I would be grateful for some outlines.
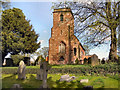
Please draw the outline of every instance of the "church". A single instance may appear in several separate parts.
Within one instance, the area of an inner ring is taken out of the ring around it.
[[[51,29],[51,36],[49,40],[49,64],[72,64],[70,63],[74,64],[76,59],[78,59],[80,62],[80,64],[83,64],[85,56],[85,50],[82,45],[74,34],[74,17],[72,12],[70,8],[62,8],[60,9],[54,9],[53,16],[53,27]]]

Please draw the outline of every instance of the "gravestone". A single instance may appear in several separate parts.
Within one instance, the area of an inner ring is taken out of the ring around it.
[[[62,75],[60,79],[58,80],[61,81],[65,81],[69,82],[77,78],[75,76],[71,76],[71,77],[68,75]]]
[[[82,79],[81,78],[80,83],[88,83],[88,79]]]
[[[66,81],[66,79],[67,79],[71,76],[67,75],[62,75],[59,81]]]
[[[48,69],[49,71],[51,67],[49,66],[48,65],[46,61],[44,61],[40,63],[40,71],[38,75],[37,73],[37,76],[38,80],[42,80],[42,86],[41,84],[40,88],[48,88],[47,81],[47,77]]]
[[[37,72],[37,74],[36,79],[41,80],[43,80],[43,75],[44,67],[43,67],[45,63],[46,67],[46,71],[47,73],[50,68],[49,66],[48,68],[47,62],[45,62],[41,61],[40,66],[40,71]]]
[[[103,58],[101,62],[101,64],[105,64],[105,59]]]
[[[94,54],[89,58],[88,59],[88,64],[91,64],[92,66],[99,65],[99,60],[97,55],[95,54]]]
[[[18,79],[24,80],[25,78],[26,80],[26,76],[25,73],[26,75],[25,71],[26,67],[24,63],[24,61],[20,61],[18,69]]]

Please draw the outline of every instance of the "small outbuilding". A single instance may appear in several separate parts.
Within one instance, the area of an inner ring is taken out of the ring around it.
[[[14,66],[13,60],[11,58],[11,54],[9,53],[5,56],[3,66]]]

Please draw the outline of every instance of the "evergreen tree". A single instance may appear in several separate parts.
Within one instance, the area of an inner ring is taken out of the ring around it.
[[[13,54],[17,54],[22,51],[24,53],[32,53],[36,51],[40,46],[40,43],[37,43],[38,35],[39,34],[36,34],[32,26],[31,24],[30,26],[30,20],[26,20],[25,18],[26,18],[24,14],[21,9],[16,8],[12,8],[14,9],[8,9],[3,11],[2,16],[2,33],[1,31],[2,35],[2,59],[4,59],[4,58],[7,54],[11,52]]]

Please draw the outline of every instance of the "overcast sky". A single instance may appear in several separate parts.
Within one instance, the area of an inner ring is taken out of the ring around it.
[[[53,17],[51,8],[52,4],[52,2],[28,2],[30,0],[24,0],[24,2],[13,2],[13,0],[11,0],[11,7],[13,7],[18,8],[22,10],[26,17],[26,19],[28,19],[32,21],[30,22],[33,26],[33,27],[35,30],[37,34],[39,34],[38,42],[39,41],[41,41],[41,47],[49,46],[49,39],[51,35],[51,29],[53,25]],[[90,52],[91,56],[93,54],[97,54],[100,59],[102,59],[104,56],[105,58],[108,57],[110,45],[104,45],[106,46],[102,46],[98,48],[96,46],[96,48],[91,50]]]

